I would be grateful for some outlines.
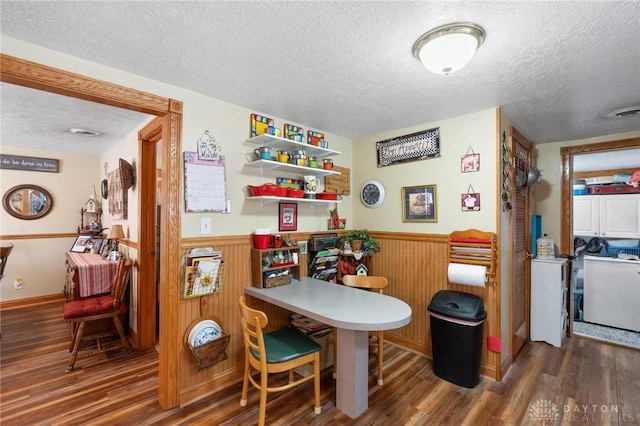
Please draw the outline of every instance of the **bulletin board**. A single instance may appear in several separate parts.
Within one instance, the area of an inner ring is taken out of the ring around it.
[[[217,159],[211,160],[199,160],[197,152],[184,152],[184,162],[185,208],[185,212],[223,212],[226,208],[226,182],[225,159],[221,154]]]

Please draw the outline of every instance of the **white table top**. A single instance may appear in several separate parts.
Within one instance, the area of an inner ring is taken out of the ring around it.
[[[262,289],[251,287],[245,287],[245,293],[286,309],[293,311],[338,328],[363,331],[380,331],[394,329],[404,326],[411,321],[412,310],[408,304],[401,300],[390,296],[345,286],[303,276],[300,281],[277,287]]]

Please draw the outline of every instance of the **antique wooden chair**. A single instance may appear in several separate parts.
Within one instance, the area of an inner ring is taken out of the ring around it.
[[[66,369],[67,373],[73,370],[80,346],[82,340],[96,340],[96,348],[91,347],[83,356],[91,356],[121,348],[128,352],[131,348],[124,331],[119,315],[127,313],[127,307],[123,301],[128,282],[129,274],[133,263],[131,259],[121,258],[118,264],[111,293],[71,301],[63,304],[63,317],[70,323],[72,338],[69,350],[71,352]],[[115,334],[113,330],[89,336],[83,336],[85,325],[89,322],[112,318],[120,339],[120,343],[111,343],[104,346],[102,340]]]
[[[242,327],[245,352],[245,366],[242,393],[240,405],[246,407],[249,382],[260,391],[259,426],[265,425],[267,396],[268,392],[277,392],[286,390],[310,380],[314,380],[315,413],[319,415],[321,411],[320,400],[320,378],[319,359],[320,345],[296,328],[292,327],[285,327],[269,333],[263,333],[263,329],[269,321],[265,313],[248,307],[242,295],[239,300],[239,310]],[[286,385],[270,387],[267,382],[270,373],[284,372],[289,371],[289,379]],[[313,368],[313,374],[294,381],[294,368],[304,365],[311,363]],[[252,368],[260,373],[259,382],[252,375]]]
[[[342,278],[343,284],[347,286],[378,292],[381,294],[388,284],[387,278],[380,276],[358,275],[344,275]],[[377,348],[376,353],[378,364],[377,381],[378,385],[383,385],[383,357],[384,335],[384,331],[376,331],[371,333],[373,337],[370,341],[369,346]],[[337,374],[337,333],[334,327],[334,362],[333,377],[335,378]]]

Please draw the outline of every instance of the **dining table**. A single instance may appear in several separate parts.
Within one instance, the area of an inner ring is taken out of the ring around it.
[[[337,361],[336,394],[336,407],[351,418],[356,418],[368,409],[368,379],[369,331],[382,331],[400,328],[410,323],[412,316],[412,309],[406,302],[394,297],[308,277],[302,277],[298,280],[283,286],[267,288],[245,287],[244,292],[248,295],[337,328]]]

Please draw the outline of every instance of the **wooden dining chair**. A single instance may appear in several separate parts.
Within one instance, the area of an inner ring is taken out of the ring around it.
[[[91,356],[117,349],[124,349],[127,353],[131,348],[124,331],[119,315],[127,313],[127,307],[123,300],[128,283],[129,274],[133,263],[131,259],[121,258],[118,263],[111,293],[71,301],[63,304],[63,316],[70,324],[72,338],[69,350],[71,352],[66,369],[67,373],[73,370],[80,346],[82,340],[96,340],[96,348],[91,347],[83,356]],[[89,322],[102,320],[108,318],[112,319],[120,339],[120,343],[110,343],[103,346],[103,340],[116,334],[113,330],[87,336],[83,336],[85,325]]]
[[[344,275],[341,282],[346,286],[373,291],[382,294],[388,283],[387,277],[364,275]],[[383,385],[383,361],[384,331],[376,331],[369,334],[370,338],[369,347],[376,347],[376,355],[378,363],[377,380],[378,385]],[[333,330],[334,338],[334,362],[333,377],[336,378],[337,374],[337,331],[335,327]]]
[[[267,396],[268,392],[277,392],[286,390],[310,380],[314,380],[315,414],[321,414],[320,397],[320,374],[319,361],[320,345],[295,327],[285,327],[269,333],[263,333],[263,328],[268,324],[268,318],[264,312],[250,308],[246,304],[244,296],[239,298],[239,310],[241,321],[245,351],[245,366],[241,400],[239,405],[246,406],[249,382],[260,391],[259,426],[265,425]],[[289,376],[287,385],[268,387],[268,377],[270,373],[284,372],[289,371]],[[294,368],[311,363],[314,371],[309,376],[294,380]],[[260,373],[259,382],[254,378],[252,369]]]

